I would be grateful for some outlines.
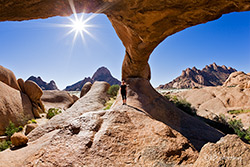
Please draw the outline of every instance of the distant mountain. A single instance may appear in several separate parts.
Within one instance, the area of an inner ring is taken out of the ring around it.
[[[181,76],[178,77],[172,81],[164,85],[160,85],[158,88],[164,89],[175,88],[193,88],[198,87],[198,88],[206,86],[218,86],[223,84],[229,76],[229,75],[237,70],[233,68],[229,67],[228,68],[224,65],[220,66],[214,63],[209,65],[208,65],[204,68],[201,70],[199,70],[195,67],[191,68],[193,69],[188,68],[185,70],[183,70]]]
[[[105,81],[109,83],[110,85],[114,85],[116,84],[120,85],[120,81],[113,77],[109,70],[105,67],[100,67],[94,74],[92,77],[93,78],[87,77],[80,81],[72,85],[66,87],[64,90],[69,91],[80,91],[85,83],[88,82],[94,83],[96,81]]]
[[[36,77],[34,76],[29,77],[27,80],[29,80],[33,81],[39,85],[42,90],[58,90],[58,89],[55,82],[52,80],[48,83],[45,82],[45,80],[44,82],[40,76]]]

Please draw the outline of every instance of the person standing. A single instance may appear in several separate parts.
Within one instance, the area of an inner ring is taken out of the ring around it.
[[[120,91],[122,97],[123,103],[123,105],[126,105],[126,101],[127,97],[126,98],[127,90],[127,86],[124,80],[122,80]]]

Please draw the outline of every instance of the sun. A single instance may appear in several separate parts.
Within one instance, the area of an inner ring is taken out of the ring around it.
[[[90,34],[88,30],[87,31],[87,27],[89,27],[91,26],[87,24],[87,21],[89,20],[84,20],[83,17],[84,19],[84,14],[83,12],[79,18],[79,15],[75,14],[74,13],[74,18],[70,18],[68,19],[72,22],[69,24],[68,23],[68,27],[72,28],[71,29],[69,32],[69,34],[73,32],[75,32],[74,39],[74,41],[77,37],[79,33],[84,41],[84,35],[85,33]]]
[[[73,14],[72,16],[68,17],[69,22],[70,23],[61,25],[61,26],[65,27],[69,27],[70,29],[70,31],[65,35],[68,35],[74,33],[73,44],[73,46],[79,34],[82,39],[84,43],[85,41],[85,36],[86,34],[94,38],[94,37],[89,31],[89,27],[95,27],[92,25],[87,23],[95,17],[93,14],[87,17],[83,10],[83,12],[77,15],[74,4],[72,0],[68,0]]]

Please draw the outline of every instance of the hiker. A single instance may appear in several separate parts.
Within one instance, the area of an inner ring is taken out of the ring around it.
[[[122,80],[121,86],[120,90],[123,102],[123,105],[126,105],[126,101],[127,97],[126,98],[127,90],[127,86],[124,80]]]

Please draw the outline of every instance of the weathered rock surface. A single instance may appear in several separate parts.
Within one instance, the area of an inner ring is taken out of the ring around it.
[[[160,85],[158,88],[164,89],[175,88],[200,88],[206,86],[218,86],[223,84],[231,73],[235,72],[236,70],[230,67],[228,68],[225,66],[219,66],[214,63],[213,63],[200,70],[194,67],[192,69],[188,68],[185,70],[183,70],[181,76],[178,77],[172,81],[164,85]]]
[[[26,136],[20,132],[16,133],[14,133],[11,137],[11,143],[15,146],[17,147],[26,145],[28,143],[28,139],[27,136]]]
[[[250,126],[250,113],[244,113],[236,115],[228,114],[227,111],[231,110],[246,109],[250,109],[250,89],[242,89],[238,87],[208,87],[206,88],[189,90],[182,92],[177,93],[177,95],[181,98],[185,99],[192,104],[192,108],[193,106],[197,111],[197,115],[216,121],[219,115],[222,114],[230,118],[239,119],[241,119],[244,126],[247,128]]]
[[[32,111],[32,105],[27,95],[9,86],[2,82],[0,82],[0,131],[0,135],[3,135],[5,132],[5,128],[9,125],[9,121],[11,121],[17,126],[21,125],[25,125],[27,121],[33,118],[34,118]]]
[[[15,89],[20,90],[20,88],[18,84],[15,76],[13,72],[10,70],[0,65],[0,81],[6,84]]]
[[[74,100],[72,96],[67,92],[66,91],[52,90],[46,90],[42,92],[44,93],[43,94],[41,98],[42,101],[45,106],[45,109],[48,110],[50,108],[59,108],[65,110],[71,106],[74,102]]]
[[[38,127],[28,135],[30,140],[34,140],[51,131],[60,128],[64,127],[67,124],[73,119],[77,117],[86,112],[92,111],[96,111],[101,109],[105,106],[104,105],[109,98],[108,99],[107,91],[110,86],[109,83],[96,81],[91,88],[91,90],[83,97],[78,100],[68,109],[64,112],[60,114],[55,116],[46,124]]]
[[[223,135],[222,133],[212,128],[203,122],[185,113],[179,109],[174,106],[171,102],[167,101],[164,97],[154,90],[154,89],[150,84],[148,80],[140,78],[126,79],[126,83],[130,86],[128,86],[127,98],[127,104],[137,109],[146,113],[153,118],[162,122],[181,133],[184,136],[190,140],[190,141],[195,147],[198,150],[206,143],[210,141],[215,142],[219,140]],[[122,105],[121,95],[118,95],[117,100],[112,107],[114,107]]]
[[[36,77],[32,76],[30,77],[26,80],[30,80],[34,82],[43,90],[58,90],[57,86],[56,85],[55,81],[52,80],[48,83],[42,80],[42,78],[40,76]]]
[[[92,78],[88,77],[87,77],[80,81],[72,85],[66,87],[65,90],[68,91],[80,91],[82,90],[84,85],[89,82],[92,83],[94,83],[96,81],[104,81],[110,84],[110,85],[114,85],[116,84],[120,85],[120,81],[113,77],[109,70],[105,67],[101,67],[99,68],[98,68],[96,72],[93,74]]]
[[[80,98],[84,96],[90,89],[92,85],[92,83],[90,82],[86,82],[88,83],[85,83],[81,90],[80,97]]]
[[[37,127],[38,127],[38,124],[32,123],[31,124],[27,124],[26,127],[25,131],[25,135],[28,135],[31,131]]]
[[[227,135],[219,140],[217,143],[209,143],[207,144],[202,148],[198,158],[193,166],[194,167],[212,167],[210,166],[217,167],[225,166],[232,167],[249,167],[250,165],[250,158],[249,160],[250,154],[250,145],[245,143],[241,141],[239,137],[235,135]]]
[[[0,161],[4,164],[2,167],[15,165],[16,167],[23,166],[70,166],[146,166],[188,165],[194,163],[198,156],[198,153],[189,141],[179,133],[167,126],[163,123],[151,118],[146,114],[135,109],[129,106],[119,106],[109,111],[97,110],[103,108],[107,95],[105,95],[109,85],[105,83],[99,82],[93,84],[92,88],[85,96],[80,99],[70,108],[66,111],[52,118],[46,125],[42,125],[33,130],[29,135],[30,140],[28,146],[12,152],[8,150],[0,153]],[[26,156],[22,155],[24,152],[27,152]],[[47,141],[44,143],[45,137]]]
[[[250,88],[250,74],[247,74],[241,71],[237,72],[235,72],[230,75],[223,85],[223,86],[230,87],[237,87],[235,86],[242,88]]]

